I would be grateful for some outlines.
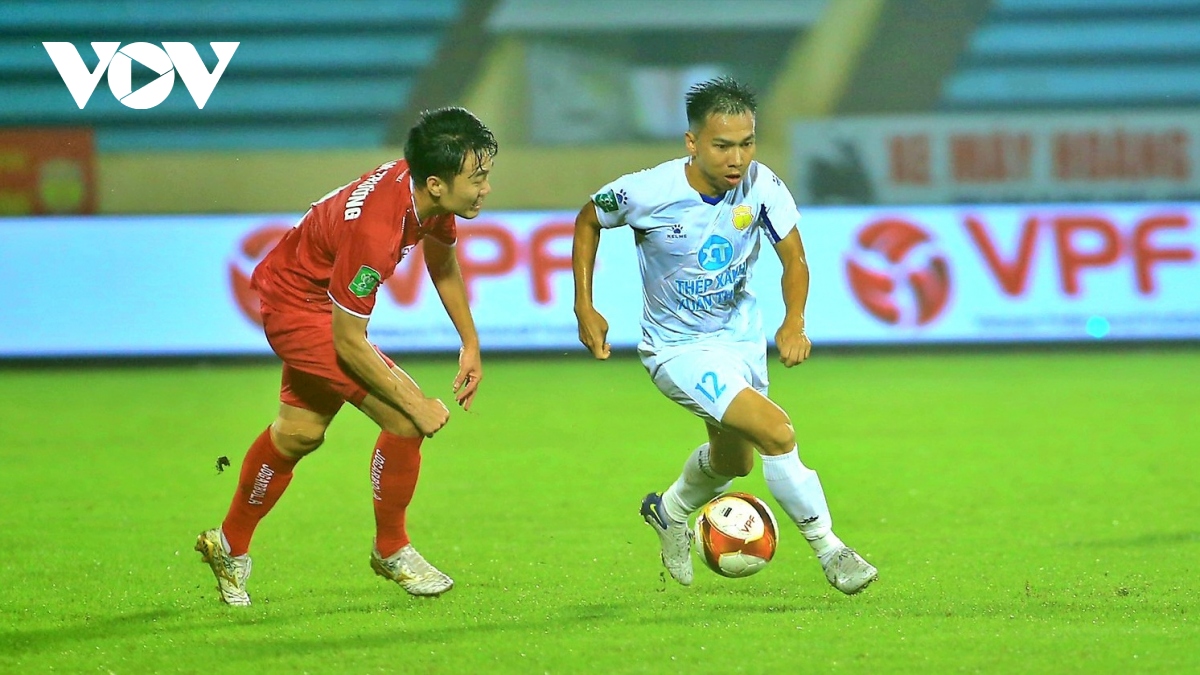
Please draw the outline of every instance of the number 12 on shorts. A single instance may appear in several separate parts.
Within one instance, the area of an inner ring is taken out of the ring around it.
[[[714,403],[726,390],[725,386],[719,384],[717,376],[715,372],[709,371],[702,376],[700,382],[696,384],[695,388],[709,400]],[[711,380],[711,392],[705,388],[704,384]]]

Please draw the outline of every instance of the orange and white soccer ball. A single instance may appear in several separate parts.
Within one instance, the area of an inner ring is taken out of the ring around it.
[[[746,577],[761,571],[775,555],[778,539],[778,528],[773,513],[763,501],[748,493],[732,492],[714,498],[701,509],[694,525],[695,537],[699,544],[699,551],[708,567],[718,574],[727,577]]]

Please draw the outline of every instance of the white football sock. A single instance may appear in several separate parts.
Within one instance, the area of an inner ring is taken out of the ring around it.
[[[788,453],[777,456],[762,455],[764,477],[772,494],[787,514],[796,524],[818,557],[824,561],[844,545],[832,531],[832,522],[824,493],[816,472],[803,465],[799,459],[797,447]]]
[[[667,516],[676,523],[686,522],[691,514],[708,502],[728,489],[732,481],[731,477],[721,476],[712,470],[709,455],[709,444],[705,443],[698,447],[689,457],[685,463],[681,475],[663,495],[662,500]]]

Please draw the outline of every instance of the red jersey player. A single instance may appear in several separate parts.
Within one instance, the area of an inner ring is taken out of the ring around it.
[[[248,551],[254,529],[286,490],[297,462],[322,444],[326,429],[344,402],[351,402],[381,427],[370,465],[377,531],[370,564],[377,574],[397,582],[412,595],[438,595],[452,588],[453,581],[426,561],[411,545],[405,527],[405,514],[414,492],[420,465],[420,444],[448,423],[449,412],[441,400],[427,396],[417,384],[367,339],[367,328],[378,288],[413,247],[422,241],[429,275],[463,343],[453,389],[457,403],[469,411],[482,375],[478,340],[454,246],[456,239],[455,216],[474,219],[490,189],[488,178],[498,146],[490,130],[463,108],[446,108],[424,113],[408,134],[403,160],[388,162],[315,202],[304,216],[255,269],[251,282],[260,295],[265,335],[283,364],[278,418],[253,442],[242,464],[238,486],[222,526],[200,533],[195,547],[214,571],[223,602],[233,605],[251,604],[245,586],[252,567]]]

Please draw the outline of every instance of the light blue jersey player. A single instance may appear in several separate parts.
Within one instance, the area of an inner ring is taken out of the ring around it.
[[[762,456],[764,477],[773,496],[810,543],[830,583],[843,593],[856,594],[877,578],[877,570],[836,536],[818,474],[801,463],[789,415],[767,397],[766,343],[762,322],[749,282],[764,238],[773,246],[783,266],[782,289],[787,314],[774,337],[785,367],[803,363],[811,349],[803,321],[810,277],[797,224],[800,216],[790,192],[770,169],[755,161],[755,95],[731,78],[719,78],[693,86],[687,95],[686,157],[618,178],[595,194],[576,218],[573,248],[575,306],[581,342],[599,359],[608,359],[607,321],[592,305],[592,284],[595,258],[602,229],[629,225],[634,231],[643,285],[644,306],[639,356],[658,389],[704,421],[708,438],[687,460],[680,476],[664,493],[649,493],[642,502],[642,516],[659,536],[663,563],[674,579],[687,586],[693,581],[689,516],[751,471],[756,448]]]
[[[795,230],[799,215],[789,192],[767,166],[751,161],[734,186],[718,197],[698,193],[688,180],[689,159],[683,158],[616,179],[594,196],[592,205],[601,228],[628,226],[635,230],[640,269],[644,284],[643,337],[638,350],[648,371],[665,394],[707,421],[719,423],[733,399],[748,385],[767,395],[766,344],[760,315],[749,283],[764,235],[775,246]]]

